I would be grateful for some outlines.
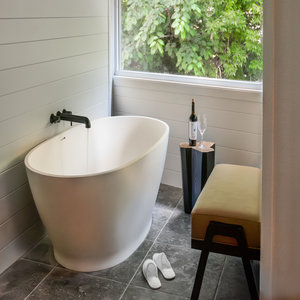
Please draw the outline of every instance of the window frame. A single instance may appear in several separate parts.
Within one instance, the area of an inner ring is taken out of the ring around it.
[[[114,33],[114,75],[119,76],[133,78],[137,78],[153,80],[160,81],[168,81],[182,83],[199,85],[213,87],[213,86],[218,87],[237,89],[246,89],[256,91],[262,91],[263,82],[257,81],[249,81],[235,80],[214,78],[172,74],[162,73],[144,72],[127,70],[123,70],[120,68],[121,64],[121,36],[122,32],[121,15],[121,0],[114,0]]]

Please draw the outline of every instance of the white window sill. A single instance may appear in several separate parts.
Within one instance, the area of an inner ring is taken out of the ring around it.
[[[238,90],[244,90],[262,92],[262,82],[257,82],[243,81],[233,80],[219,79],[209,78],[190,76],[178,75],[168,74],[152,73],[148,72],[126,71],[118,71],[115,73],[115,77],[119,77],[137,79],[141,79],[154,81],[169,82],[184,84],[198,85],[199,86],[214,88]]]

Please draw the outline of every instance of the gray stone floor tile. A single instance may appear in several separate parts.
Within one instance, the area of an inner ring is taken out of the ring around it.
[[[241,259],[242,258],[227,256],[225,262],[224,269],[216,296],[216,300],[250,300],[250,296],[244,271]]]
[[[48,300],[57,299],[71,300],[80,298],[87,299],[110,299],[115,300],[119,299],[126,287],[124,283],[96,277],[90,276],[83,273],[74,272],[63,268],[56,267],[55,269],[33,292],[28,299]]]
[[[33,249],[25,254],[24,257],[25,258],[35,261],[44,263],[55,266],[57,263],[54,257],[52,243],[49,238],[48,236],[45,236]]]
[[[115,280],[120,282],[127,283],[128,283],[143,260],[146,254],[150,248],[152,244],[152,242],[147,240],[145,240],[140,246],[128,259],[114,267],[107,269],[99,271],[87,273],[96,276]]]
[[[199,298],[201,300],[207,300],[214,299],[217,289],[218,285],[224,266],[226,256],[224,255],[214,253],[210,253],[208,259],[205,271]],[[198,263],[197,266],[198,268]],[[196,276],[196,271],[195,274]]]
[[[175,208],[175,207],[182,196],[182,189],[167,185],[163,184],[161,184],[160,187],[156,202],[157,206],[159,206],[161,208],[166,208],[171,209]]]
[[[149,232],[146,239],[154,241],[160,232],[163,227],[166,223],[171,215],[178,202],[182,196],[182,189],[174,187],[163,184],[161,184],[155,206],[154,206],[152,214],[152,224]]]
[[[171,245],[178,245],[185,246],[190,249],[191,245],[191,233],[190,214],[185,214],[183,206],[183,202],[182,199],[174,211],[172,216],[160,234],[158,238],[158,243],[165,243]]]
[[[186,298],[175,295],[164,293],[159,290],[152,290],[134,286],[129,286],[125,293],[121,299],[124,300],[159,300],[186,300],[190,298]]]
[[[11,300],[20,300],[25,298],[46,276],[50,271],[52,267],[48,265],[20,259],[16,262],[9,268],[5,272],[0,275],[0,299]]]
[[[147,258],[152,258],[153,254],[157,252],[165,252],[175,272],[176,276],[174,280],[165,280],[159,272],[159,277],[163,286],[158,290],[170,294],[174,294],[182,297],[189,298],[191,294],[199,258],[201,252],[197,250],[176,246],[156,243],[148,254]],[[220,275],[223,268],[224,260],[224,256],[220,255],[212,254],[209,259],[207,267],[208,271],[205,279],[203,283],[203,299],[213,299]],[[138,271],[131,284],[137,286],[150,289],[144,277],[141,268]]]
[[[161,230],[165,225],[172,213],[172,210],[170,209],[166,209],[160,208],[156,205],[153,209],[152,216],[152,224],[149,232],[146,238],[147,240],[154,241],[157,237],[159,234]]]

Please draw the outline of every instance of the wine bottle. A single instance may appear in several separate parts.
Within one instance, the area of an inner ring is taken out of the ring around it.
[[[196,100],[192,99],[192,110],[191,114],[189,118],[189,145],[192,146],[196,146],[197,136],[197,116],[195,113],[195,101]]]

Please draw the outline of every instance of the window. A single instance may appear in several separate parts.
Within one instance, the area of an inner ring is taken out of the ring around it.
[[[196,76],[214,78],[253,81],[260,81],[262,77],[262,24],[263,0],[147,0],[143,1],[137,0],[120,0],[121,20],[120,70],[124,70]]]

